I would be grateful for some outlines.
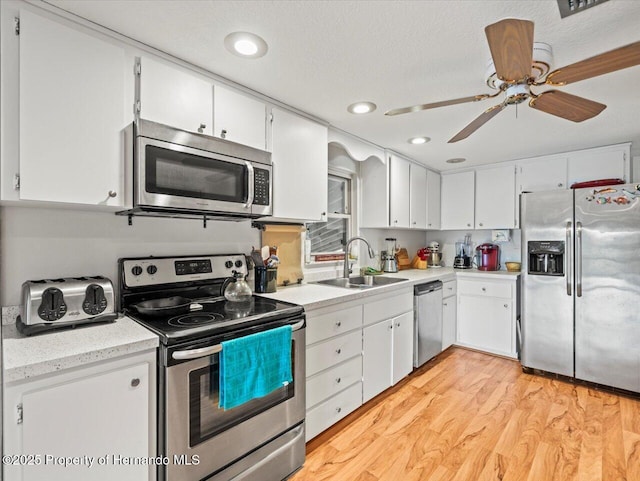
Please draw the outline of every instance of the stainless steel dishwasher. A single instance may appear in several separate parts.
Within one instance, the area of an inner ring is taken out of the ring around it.
[[[414,286],[414,367],[419,367],[442,351],[442,282],[437,281]]]

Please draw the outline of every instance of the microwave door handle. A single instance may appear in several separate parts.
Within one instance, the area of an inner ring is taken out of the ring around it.
[[[248,188],[247,201],[244,205],[245,208],[249,208],[252,206],[254,199],[254,188],[255,178],[254,167],[250,162],[244,161],[248,171]]]

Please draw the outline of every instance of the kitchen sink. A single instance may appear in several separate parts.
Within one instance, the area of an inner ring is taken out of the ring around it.
[[[391,277],[373,276],[367,275],[369,276],[358,276],[346,278],[341,278],[322,280],[314,283],[319,284],[348,288],[368,288],[387,285],[405,281],[409,279]]]

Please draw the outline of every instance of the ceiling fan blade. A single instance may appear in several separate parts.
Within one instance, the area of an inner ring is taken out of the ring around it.
[[[506,107],[506,103],[501,103],[490,108],[485,111],[451,139],[447,143],[453,143],[457,142],[466,138],[499,113]]]
[[[487,94],[482,94],[473,96],[450,100],[418,105],[402,108],[393,109],[386,112],[384,115],[391,116],[424,110],[446,106],[458,104],[483,100],[491,96]]]
[[[609,73],[637,65],[640,65],[640,41],[612,50],[555,70],[547,75],[545,83],[552,85],[564,85]]]
[[[556,90],[544,92],[529,101],[529,106],[535,109],[563,118],[576,122],[581,122],[597,115],[606,108],[606,105],[580,97]]]
[[[498,78],[508,83],[515,83],[521,81],[527,77],[531,76],[533,48],[533,39],[534,25],[532,21],[515,19],[506,19],[485,27],[485,32]]]

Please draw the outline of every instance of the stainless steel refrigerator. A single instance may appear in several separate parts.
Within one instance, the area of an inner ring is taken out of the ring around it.
[[[604,187],[521,194],[522,259],[522,308],[520,332],[521,362],[523,367],[545,371],[640,393],[640,183]]]

